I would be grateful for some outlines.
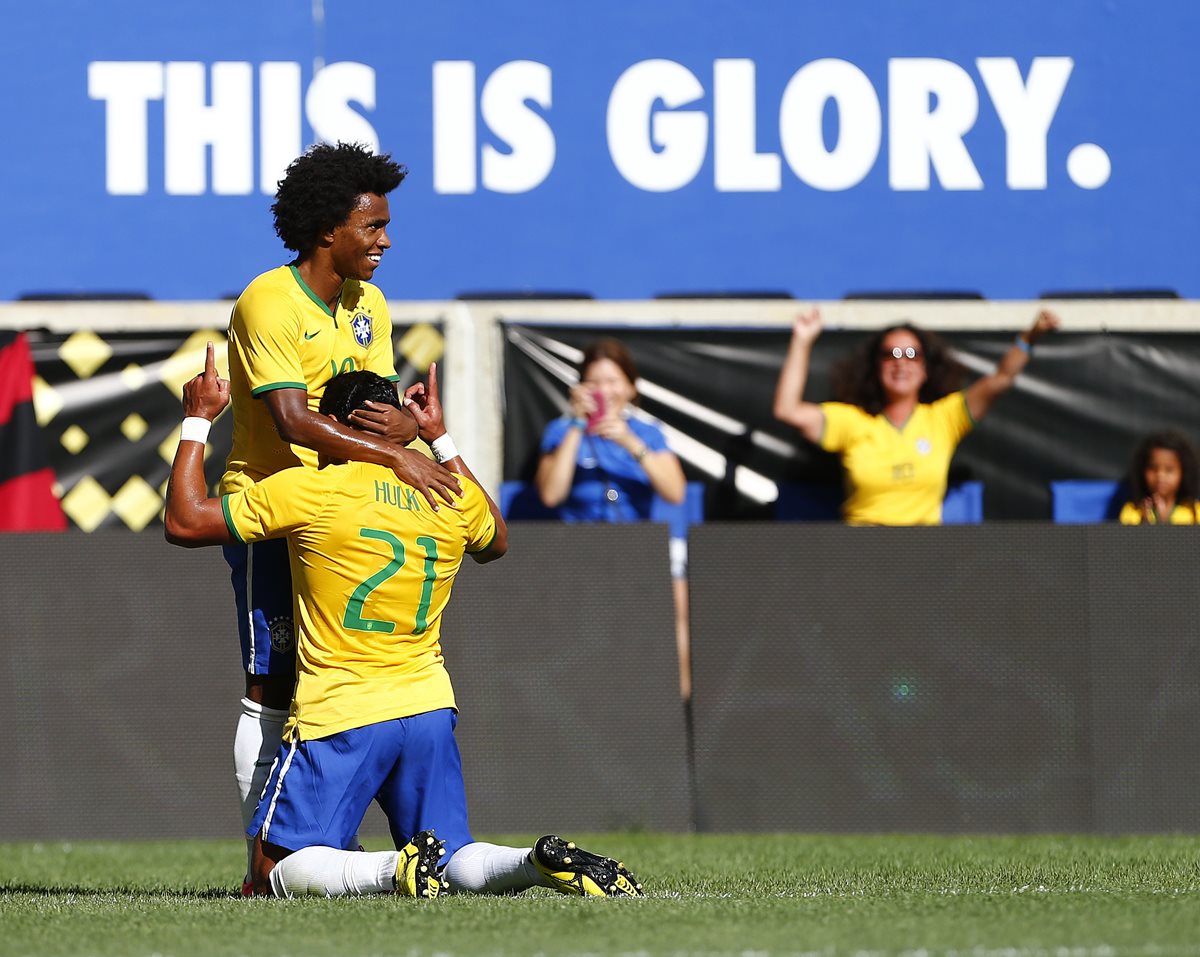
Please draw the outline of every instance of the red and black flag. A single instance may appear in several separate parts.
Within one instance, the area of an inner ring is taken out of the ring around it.
[[[42,431],[36,420],[33,401],[34,366],[25,333],[0,329],[0,531],[64,531],[68,524],[52,489],[55,479]]]

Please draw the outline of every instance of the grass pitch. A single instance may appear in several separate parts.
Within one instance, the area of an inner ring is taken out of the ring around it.
[[[429,902],[386,898],[277,900],[242,900],[235,894],[242,849],[234,842],[0,844],[0,955],[256,955],[384,955],[460,957],[479,955],[702,955],[706,957],[891,957],[1200,957],[1200,837],[991,837],[754,835],[570,835],[584,846],[621,857],[647,886],[645,900],[581,900],[537,889],[514,898],[445,897]],[[528,836],[492,838],[503,843],[530,843]]]

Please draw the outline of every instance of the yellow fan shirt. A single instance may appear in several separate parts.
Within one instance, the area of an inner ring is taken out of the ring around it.
[[[462,497],[433,511],[419,491],[398,482],[391,470],[373,464],[352,462],[318,468],[287,468],[246,489],[221,497],[226,522],[234,539],[247,543],[288,535],[297,629],[297,684],[285,736],[308,740],[383,721],[456,705],[440,649],[440,620],[465,553],[484,550],[495,537],[496,526],[481,488],[461,475]]]
[[[940,525],[950,462],[959,442],[974,425],[961,390],[931,403],[919,404],[908,421],[898,428],[882,414],[872,415],[855,405],[830,402],[820,404],[825,417],[820,447],[840,455],[846,478],[847,495],[843,508],[844,521],[853,525]]]
[[[316,466],[317,452],[281,440],[267,404],[260,398],[268,391],[287,388],[305,389],[309,408],[316,412],[326,383],[335,375],[354,370],[370,370],[394,382],[398,377],[394,367],[391,320],[383,293],[370,283],[347,279],[333,313],[307,285],[294,266],[281,266],[255,278],[236,301],[228,330],[231,403],[234,417],[232,446],[220,488],[223,493],[239,490],[281,470],[301,464]]]
[[[1172,510],[1167,524],[1176,525],[1193,525],[1200,524],[1200,506],[1196,503],[1176,504]],[[1159,524],[1153,517],[1150,522],[1146,522],[1140,504],[1130,501],[1124,505],[1119,515],[1119,522],[1124,525]]]

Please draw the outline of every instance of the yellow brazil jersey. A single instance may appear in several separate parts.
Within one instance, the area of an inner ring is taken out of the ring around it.
[[[378,722],[456,705],[440,649],[440,622],[464,554],[485,549],[496,535],[495,521],[480,488],[462,475],[463,496],[435,512],[415,489],[399,483],[391,470],[373,464],[352,462],[318,468],[290,468],[221,499],[227,525],[235,539],[247,543],[284,535],[288,536],[297,630],[297,683],[286,733],[307,740]]]
[[[1200,524],[1200,504],[1195,503],[1181,504],[1175,505],[1170,515],[1168,524],[1175,525],[1193,525]],[[1157,519],[1152,517],[1149,522],[1145,522],[1141,506],[1134,502],[1130,501],[1123,506],[1119,516],[1119,522],[1124,525],[1158,524]]]
[[[862,525],[940,525],[950,461],[958,444],[973,425],[963,392],[955,392],[932,403],[918,405],[909,420],[899,429],[882,414],[873,416],[855,405],[823,402],[824,426],[821,448],[840,454],[846,477],[847,496],[842,512],[847,523]]]
[[[395,381],[390,318],[383,294],[371,284],[347,279],[334,313],[309,289],[294,266],[283,266],[256,277],[238,298],[229,324],[229,358],[231,401],[234,419],[232,447],[221,484],[221,492],[236,491],[279,471],[300,464],[316,466],[317,452],[281,440],[262,394],[280,388],[306,389],[309,408],[316,411],[326,383],[335,375],[354,370],[368,370]]]

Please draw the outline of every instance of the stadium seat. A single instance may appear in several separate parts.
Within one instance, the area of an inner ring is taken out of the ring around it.
[[[983,520],[983,483],[979,481],[966,481],[949,487],[943,502],[943,516],[942,521],[944,525],[980,524]]]
[[[1058,524],[1078,524],[1097,523],[1115,520],[1118,516],[1125,497],[1122,483],[1114,480],[1064,480],[1050,483],[1053,521]]]
[[[686,538],[688,526],[703,522],[704,485],[700,482],[688,482],[684,502],[677,504],[668,503],[655,494],[651,502],[650,521],[668,523],[672,538]],[[499,507],[506,521],[553,521],[558,519],[558,510],[548,508],[542,503],[533,483],[519,480],[512,480],[501,483]]]
[[[501,483],[499,505],[502,515],[506,521],[516,520],[545,521],[557,520],[557,510],[546,507],[542,502],[533,483],[517,480],[510,480]]]
[[[775,504],[774,519],[778,521],[840,521],[843,491],[840,486],[822,484],[781,482],[777,484],[778,492]]]
[[[795,483],[778,483],[778,495],[775,505],[775,521],[839,521],[841,517],[842,489],[830,485]],[[983,520],[983,482],[967,481],[949,487],[943,505],[943,525],[980,524]]]

